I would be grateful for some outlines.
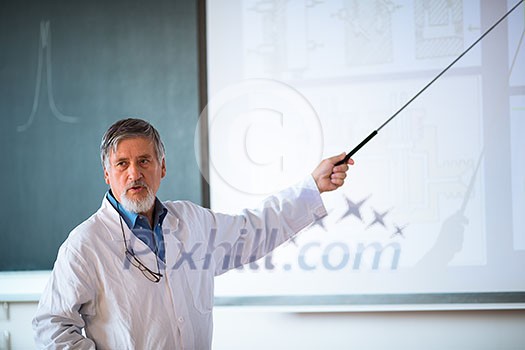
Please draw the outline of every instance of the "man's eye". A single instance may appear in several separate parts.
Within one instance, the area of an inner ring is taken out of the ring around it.
[[[117,165],[115,166],[120,167],[124,167],[126,163],[124,162],[119,162],[115,164]]]
[[[149,161],[148,159],[142,159],[141,162],[142,164],[146,164],[150,162]]]

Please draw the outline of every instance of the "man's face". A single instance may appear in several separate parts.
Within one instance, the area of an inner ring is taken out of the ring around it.
[[[110,150],[109,155],[109,163],[104,170],[105,181],[110,187],[115,198],[121,203],[128,201],[139,204],[144,202],[148,197],[148,190],[155,196],[160,185],[161,179],[165,176],[166,172],[165,161],[160,164],[157,157],[153,141],[143,137],[135,137],[121,140],[116,147],[116,151]],[[145,209],[138,212],[145,212],[151,209],[150,205]]]

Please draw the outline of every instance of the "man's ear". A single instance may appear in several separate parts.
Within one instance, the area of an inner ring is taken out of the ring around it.
[[[105,167],[104,168],[104,179],[106,183],[106,184],[110,185],[109,174]]]
[[[161,164],[161,178],[164,178],[166,174],[166,169],[165,158],[163,158]]]

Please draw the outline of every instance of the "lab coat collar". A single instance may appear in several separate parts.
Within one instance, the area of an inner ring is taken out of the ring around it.
[[[121,241],[123,240],[118,211],[110,203],[106,196],[104,196],[99,212],[101,216],[109,220],[101,220],[102,224],[105,226],[109,233],[109,238],[114,241]],[[167,234],[176,238],[176,233],[178,230],[179,220],[175,213],[172,212],[173,208],[169,208],[163,223],[163,235]],[[126,239],[129,239],[131,232],[128,227],[124,223],[124,231]]]
[[[124,244],[122,233],[122,227],[124,231],[124,236],[128,244],[135,252],[139,252],[141,261],[149,267],[154,269],[155,263],[157,256],[146,244],[139,239],[133,239],[134,235],[125,223],[121,228],[120,224],[119,213],[108,200],[105,195],[101,207],[98,212],[101,223],[105,226],[112,241],[118,242]],[[166,247],[170,247],[166,249],[166,265],[158,258],[159,268],[165,272],[166,266],[172,266],[180,255],[180,247],[182,246],[177,236],[178,232],[179,220],[171,207],[166,205],[168,212],[163,222],[163,232]]]

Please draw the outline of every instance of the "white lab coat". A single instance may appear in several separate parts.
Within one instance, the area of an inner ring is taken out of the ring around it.
[[[218,214],[189,202],[182,201],[164,202],[168,212],[163,223],[163,231],[166,249],[166,265],[161,264],[162,280],[158,283],[150,282],[138,269],[127,262],[118,213],[106,199],[96,213],[72,231],[60,248],[50,279],[43,293],[33,323],[37,348],[54,349],[70,348],[81,349],[205,349],[211,348],[212,330],[213,277],[233,268],[234,255],[239,255],[241,263],[247,263],[268,253],[318,218],[325,216],[326,212],[313,178],[309,177],[302,183],[265,200],[258,210],[246,210],[236,216]],[[124,225],[124,231],[128,246],[132,247],[141,261],[153,271],[157,269],[155,254]],[[81,336],[83,328],[87,337]]]

